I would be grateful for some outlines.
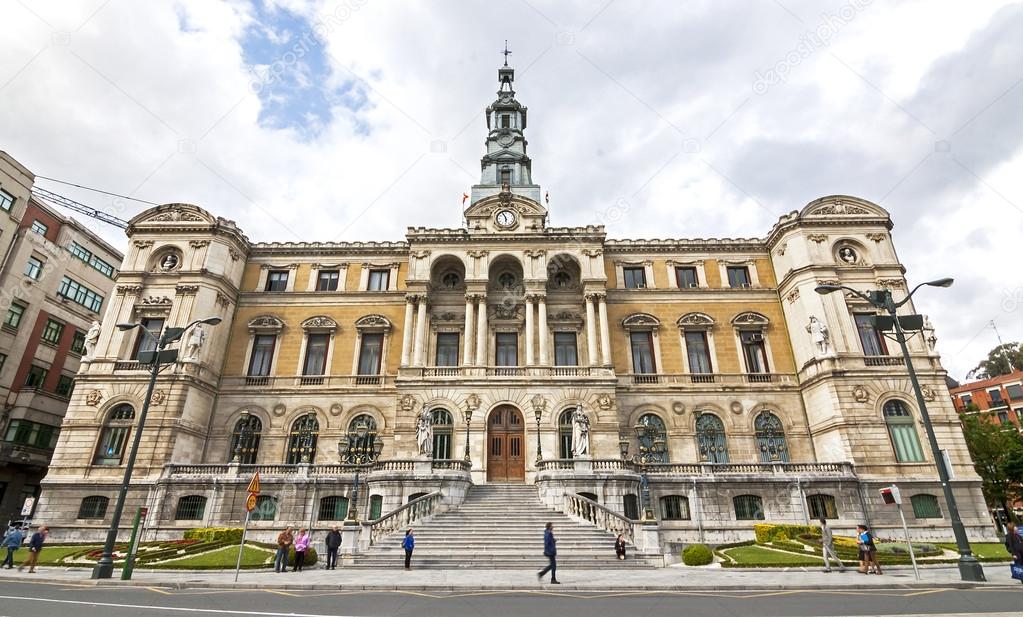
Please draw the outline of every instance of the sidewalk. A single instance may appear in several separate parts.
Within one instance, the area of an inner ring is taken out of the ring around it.
[[[566,591],[598,591],[605,592],[660,591],[833,589],[972,587],[991,585],[1022,585],[1010,578],[1008,564],[985,564],[986,583],[963,583],[956,567],[925,567],[920,570],[921,580],[916,580],[910,567],[889,567],[882,576],[860,574],[854,569],[824,573],[817,569],[802,568],[750,570],[675,566],[657,569],[587,570],[559,569],[560,586],[539,582],[532,569],[489,570],[463,569],[403,571],[400,566],[390,569],[339,569],[331,571],[316,568],[302,572],[242,571],[236,584],[233,571],[189,571],[177,572],[136,570],[132,581],[122,581],[118,578],[100,581],[90,579],[91,570],[40,567],[35,574],[19,573],[15,570],[0,570],[0,583],[17,580],[80,585],[126,585],[175,588],[327,589],[332,590],[400,591],[535,590],[545,588]]]

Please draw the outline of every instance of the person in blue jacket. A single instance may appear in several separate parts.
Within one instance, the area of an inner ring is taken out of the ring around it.
[[[402,542],[402,547],[405,552],[405,558],[404,567],[406,570],[410,570],[410,564],[415,544],[413,529],[409,528],[406,532],[405,536]]]
[[[20,548],[24,540],[24,534],[19,527],[14,526],[9,529],[2,542],[2,546],[7,549],[6,557],[0,566],[1,567],[5,566],[9,569],[13,569],[14,555],[17,549]]]
[[[544,555],[549,559],[549,565],[538,573],[538,578],[541,580],[548,571],[551,575],[551,584],[560,584],[556,577],[556,540],[553,533],[553,524],[549,522],[545,524],[544,541]]]

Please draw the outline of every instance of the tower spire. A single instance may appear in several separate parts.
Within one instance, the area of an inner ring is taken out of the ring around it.
[[[508,46],[508,42],[509,41],[505,40],[505,46],[503,51],[501,52],[504,56],[504,67],[508,67],[508,56],[514,52],[509,51]]]

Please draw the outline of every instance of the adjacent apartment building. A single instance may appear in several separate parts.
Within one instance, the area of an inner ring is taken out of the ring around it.
[[[950,390],[956,408],[960,413],[974,411],[984,414],[1004,425],[1012,423],[1020,429],[1023,416],[1023,370],[1017,370],[1009,374],[960,385]]]
[[[74,386],[74,376],[78,372],[88,330],[104,309],[123,255],[75,219],[68,218],[32,197],[34,174],[4,152],[0,151],[0,314],[0,395],[3,399],[0,423],[0,512],[3,522],[20,518],[29,497],[28,516],[34,514],[34,501],[39,497],[41,481],[46,472]]]

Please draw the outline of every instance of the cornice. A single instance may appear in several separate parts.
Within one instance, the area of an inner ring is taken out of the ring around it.
[[[320,257],[326,256],[363,255],[407,255],[409,248],[408,243],[403,241],[368,241],[366,242],[274,242],[258,243],[253,245],[250,254],[250,261],[284,255],[304,255]]]
[[[707,239],[699,238],[697,239],[609,239],[604,244],[605,251],[616,254],[637,253],[702,253],[725,252],[753,252],[762,253],[764,257],[768,256],[768,249],[763,239],[754,238],[711,238]]]

